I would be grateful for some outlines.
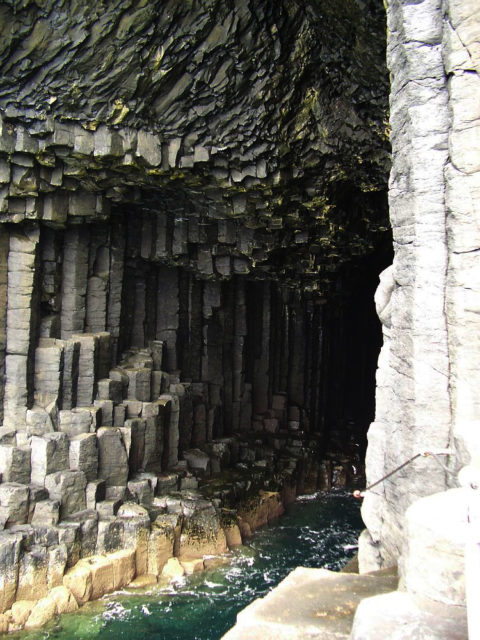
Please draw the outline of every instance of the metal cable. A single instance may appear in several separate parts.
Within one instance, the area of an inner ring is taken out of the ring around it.
[[[356,490],[352,493],[355,498],[360,498],[364,497],[365,493],[386,480],[411,463],[420,457],[433,457],[442,468],[448,473],[453,474],[440,460],[438,456],[443,455],[452,455],[452,451],[447,449],[448,450],[432,451],[425,451],[416,454],[375,482],[367,486],[363,491]]]

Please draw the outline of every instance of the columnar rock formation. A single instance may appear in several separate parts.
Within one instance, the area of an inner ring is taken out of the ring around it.
[[[367,494],[362,512],[369,532],[363,536],[360,557],[364,569],[374,569],[397,561],[405,541],[402,534],[406,508],[419,498],[457,485],[457,472],[466,465],[479,463],[478,425],[479,413],[478,385],[480,381],[478,312],[480,287],[478,265],[479,232],[480,158],[478,147],[480,131],[480,61],[479,54],[480,24],[477,3],[457,0],[414,3],[394,0],[388,3],[389,34],[388,61],[391,72],[391,112],[393,163],[390,181],[390,214],[393,231],[395,255],[393,266],[383,273],[376,297],[378,312],[383,324],[384,340],[377,377],[376,421],[370,426],[367,459],[368,481],[373,482],[418,452],[449,448],[454,452],[448,461],[448,472],[432,458],[419,458],[410,467]]]
[[[15,2],[1,7],[0,154],[0,401],[3,423],[0,429],[0,532],[3,624],[14,631],[142,576],[196,570],[207,554],[220,553],[275,515],[299,491],[343,485],[362,469],[357,440],[372,415],[367,392],[375,358],[364,345],[377,339],[367,295],[377,271],[386,262],[382,250],[387,239],[385,185],[388,166],[382,10],[351,0],[296,3],[243,2],[139,3],[124,0],[99,11],[94,1],[68,10],[60,3]]]

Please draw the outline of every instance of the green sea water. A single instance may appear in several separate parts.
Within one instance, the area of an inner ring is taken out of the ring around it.
[[[254,599],[263,596],[283,579],[295,566],[320,567],[339,570],[355,552],[355,544],[362,525],[359,512],[359,503],[346,494],[334,492],[296,500],[282,518],[256,532],[247,545],[236,550],[230,565],[189,577],[162,589],[156,587],[140,592],[125,592],[112,594],[95,603],[89,603],[75,614],[65,615],[41,631],[17,634],[18,640],[151,640],[217,640],[234,624],[237,613]]]

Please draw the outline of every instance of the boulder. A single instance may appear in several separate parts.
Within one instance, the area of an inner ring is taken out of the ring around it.
[[[60,614],[66,613],[70,613],[79,609],[78,604],[75,598],[71,592],[63,585],[53,588],[50,592],[50,597],[55,601],[57,613]]]
[[[81,561],[65,573],[63,580],[63,584],[73,595],[80,606],[91,599],[93,586],[92,585],[92,573],[90,569],[90,566],[83,561]]]
[[[55,601],[51,596],[47,596],[42,598],[35,604],[25,625],[26,630],[38,628],[43,626],[56,615],[57,610]]]
[[[36,600],[18,600],[12,604],[11,611],[11,618],[14,624],[20,627],[24,626],[32,610],[36,603]]]

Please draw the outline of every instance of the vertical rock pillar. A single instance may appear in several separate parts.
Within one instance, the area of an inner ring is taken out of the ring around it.
[[[445,447],[451,443],[450,370],[447,324],[445,314],[447,275],[450,259],[446,227],[445,172],[449,164],[449,97],[442,53],[445,2],[433,0],[413,4],[408,0],[388,0],[387,7],[389,39],[388,46],[388,63],[391,73],[391,117],[393,161],[389,189],[390,216],[392,225],[395,255],[393,265],[383,275],[376,295],[377,309],[383,325],[384,341],[377,374],[376,417],[369,431],[369,444],[366,458],[368,483],[374,482],[418,452]],[[359,554],[361,571],[370,570],[396,562],[403,546],[404,513],[410,504],[422,497],[445,489],[448,481],[444,470],[429,458],[420,458],[403,473],[398,474],[367,494],[361,511],[368,530],[361,538]]]
[[[477,3],[473,0],[468,1],[450,0],[448,7],[449,20],[444,30],[444,53],[445,69],[448,76],[448,91],[452,123],[449,135],[449,160],[445,167],[447,222],[448,260],[446,299],[446,309],[449,343],[450,379],[453,421],[453,441],[458,451],[457,458],[462,451],[469,451],[473,463],[480,465],[480,335],[480,267],[479,263],[480,235],[480,50],[480,17]],[[464,460],[460,459],[456,461],[457,468]]]
[[[5,369],[6,343],[6,323],[7,301],[7,275],[8,271],[7,264],[9,240],[8,234],[2,227],[0,230],[0,420],[3,420],[3,403],[4,391]]]
[[[36,257],[39,238],[38,226],[25,228],[24,232],[14,230],[10,233],[8,258],[7,263],[8,273],[7,296],[7,317],[6,322],[7,336],[5,365],[4,426],[10,426],[21,430],[25,426],[26,411],[29,404],[33,399],[33,379],[36,317],[35,288],[35,277]]]

